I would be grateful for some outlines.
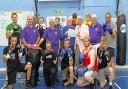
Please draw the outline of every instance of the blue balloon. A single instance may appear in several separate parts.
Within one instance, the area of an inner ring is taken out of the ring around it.
[[[82,62],[84,59],[84,54],[80,53],[79,58],[79,62]]]

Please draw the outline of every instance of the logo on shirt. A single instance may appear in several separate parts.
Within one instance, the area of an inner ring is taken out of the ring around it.
[[[57,35],[57,32],[55,32],[55,35]]]
[[[98,31],[98,28],[95,28],[96,31]]]
[[[47,55],[46,58],[52,58],[52,55]]]

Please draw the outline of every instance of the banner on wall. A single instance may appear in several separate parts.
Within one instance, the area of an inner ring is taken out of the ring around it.
[[[67,16],[58,16],[56,17],[60,17],[60,23],[62,27],[66,26],[67,22]],[[48,28],[49,26],[49,21],[52,17],[54,20],[56,16],[47,16],[46,19],[46,24]]]
[[[0,46],[7,46],[8,42],[6,38],[6,26],[11,23],[11,13],[13,12],[6,12],[2,11],[4,12],[0,12]],[[27,17],[28,15],[32,15],[35,14],[31,11],[19,11],[17,12],[16,10],[16,12],[18,15],[18,25],[19,23],[22,27],[23,28],[25,26]]]

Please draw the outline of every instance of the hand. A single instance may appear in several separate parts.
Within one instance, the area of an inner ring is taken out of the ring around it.
[[[35,44],[34,43],[33,47],[37,47],[39,45]]]
[[[31,44],[27,44],[27,48],[30,48],[32,45]]]
[[[6,59],[10,59],[11,57],[8,53],[6,56]]]
[[[103,28],[104,30],[110,32],[108,33],[112,34],[112,29],[110,24],[106,23],[104,25],[103,23]]]

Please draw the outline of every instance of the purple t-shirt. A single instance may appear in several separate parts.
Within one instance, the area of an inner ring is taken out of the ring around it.
[[[21,34],[21,39],[25,39],[25,40],[28,44],[32,44],[31,45],[36,43],[39,36],[39,33],[37,28],[35,27],[29,28],[31,27],[27,26],[25,28],[24,26],[23,32]]]
[[[89,28],[89,32],[91,43],[95,44],[100,42],[101,38],[101,37],[105,35],[102,25],[98,23],[96,23],[96,24],[93,28],[92,24]]]
[[[59,46],[60,34],[59,29],[55,28],[53,29],[55,30],[50,30],[50,28],[47,28],[47,29],[44,34],[43,37],[45,39],[47,40],[45,41],[51,41],[53,48],[55,52],[58,52]]]

